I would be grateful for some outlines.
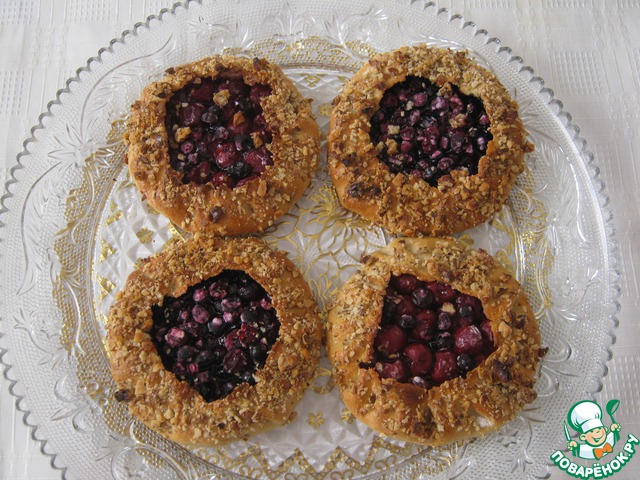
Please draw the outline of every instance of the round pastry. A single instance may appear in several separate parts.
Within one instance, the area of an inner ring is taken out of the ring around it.
[[[279,68],[263,59],[250,59],[227,56],[214,56],[190,64],[168,69],[164,78],[146,87],[138,101],[133,104],[125,135],[128,146],[127,160],[133,180],[149,204],[176,224],[190,232],[203,230],[222,235],[237,235],[262,231],[290,209],[308,186],[318,161],[319,149],[319,131],[309,104]]]
[[[510,420],[527,404],[536,398],[534,386],[541,349],[538,325],[521,286],[498,262],[485,252],[464,246],[452,239],[424,238],[396,239],[386,247],[363,259],[364,265],[342,288],[328,317],[327,334],[327,351],[334,368],[343,401],[354,416],[377,431],[396,438],[433,446],[483,435],[498,428]]]
[[[451,234],[480,224],[502,208],[519,173],[523,171],[523,155],[533,149],[518,115],[517,106],[494,74],[474,63],[465,53],[421,46],[403,48],[374,57],[359,70],[334,100],[328,139],[328,159],[330,174],[340,200],[344,207],[393,232],[410,236]]]
[[[144,263],[131,274],[111,311],[107,327],[106,343],[113,376],[117,385],[116,400],[127,402],[131,412],[147,425],[167,438],[185,445],[219,445],[255,434],[286,423],[311,380],[320,352],[322,329],[314,299],[303,277],[284,253],[271,250],[262,240],[256,238],[218,239],[197,234],[193,239],[169,245],[164,251]]]

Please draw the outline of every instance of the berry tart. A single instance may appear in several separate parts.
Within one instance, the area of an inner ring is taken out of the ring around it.
[[[393,232],[408,235],[447,235],[478,225],[502,208],[518,175],[523,171],[524,154],[533,150],[518,114],[518,107],[494,74],[476,64],[465,53],[421,46],[407,47],[374,57],[359,70],[334,100],[328,139],[328,160],[331,177],[344,207]]]
[[[133,180],[149,204],[176,224],[190,232],[204,230],[221,235],[238,235],[262,231],[290,209],[308,186],[318,161],[319,149],[319,131],[309,104],[279,68],[263,59],[250,59],[227,56],[214,56],[190,64],[168,69],[162,80],[147,86],[132,107],[125,138],[129,148],[126,159]]]
[[[363,259],[364,265],[342,288],[328,317],[327,349],[345,405],[356,417],[375,430],[392,437],[433,446],[483,435],[498,428],[510,420],[527,404],[536,398],[534,386],[541,349],[538,325],[521,286],[495,259],[485,252],[464,246],[452,239],[424,238],[396,239],[386,247]]]
[[[131,412],[147,425],[167,438],[185,445],[219,445],[247,437],[285,423],[294,417],[293,409],[310,382],[320,353],[322,329],[315,302],[303,277],[284,253],[272,250],[262,240],[255,238],[221,239],[197,233],[193,239],[173,244],[141,265],[129,278],[110,313],[106,341],[113,376],[117,385],[116,400],[127,403]]]

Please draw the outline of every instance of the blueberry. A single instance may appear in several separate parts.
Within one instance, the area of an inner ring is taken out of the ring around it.
[[[461,93],[457,86],[451,85],[449,90],[441,89],[425,78],[409,76],[404,81],[396,84],[385,91],[380,102],[380,108],[371,115],[370,141],[374,145],[384,145],[377,157],[394,173],[402,173],[417,177],[436,187],[440,178],[455,169],[464,169],[471,175],[477,174],[479,160],[483,155],[492,136],[489,132],[490,122],[482,104],[481,99]],[[431,156],[436,162],[432,165],[418,165],[422,156]]]
[[[153,325],[150,335],[166,368],[174,373],[179,380],[188,382],[208,402],[222,398],[227,395],[240,383],[255,384],[254,372],[263,365],[271,346],[278,338],[280,324],[270,298],[259,284],[244,272],[227,270],[190,288],[179,298],[166,297],[161,305],[152,306]]]

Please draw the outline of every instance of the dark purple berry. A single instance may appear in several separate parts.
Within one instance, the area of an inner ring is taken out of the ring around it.
[[[184,345],[188,341],[187,336],[184,330],[174,327],[166,334],[165,339],[168,345],[174,348]]]
[[[250,285],[244,285],[240,287],[239,286],[238,292],[237,292],[241,299],[250,300],[254,299],[257,294],[259,294],[258,287],[257,289],[255,285],[252,284],[248,284]]]
[[[416,306],[421,308],[425,308],[429,306],[433,303],[433,295],[430,291],[422,287],[420,287],[415,289],[412,293],[412,298],[413,302]]]
[[[201,121],[208,124],[213,124],[218,121],[218,117],[214,109],[210,108],[201,116]]]
[[[216,334],[222,332],[225,328],[226,326],[224,320],[220,317],[215,317],[208,323],[207,327],[209,332],[213,334]]]
[[[236,297],[227,297],[222,300],[221,305],[223,311],[226,312],[232,312],[238,309],[241,305],[241,301]]]
[[[256,322],[258,316],[257,315],[254,310],[243,310],[240,314],[240,321],[243,323],[251,323]]]
[[[240,383],[247,382],[255,385],[254,372],[263,366],[271,347],[278,337],[280,324],[270,298],[261,286],[245,273],[236,271],[225,271],[190,288],[179,298],[165,297],[163,304],[152,306],[153,322],[151,336],[166,368],[174,373],[179,380],[187,382],[201,394],[205,401],[213,401],[229,394]]]
[[[447,331],[451,329],[453,323],[452,321],[452,317],[449,313],[445,312],[441,312],[438,314],[438,318],[437,329],[441,331]]]
[[[481,353],[484,347],[484,343],[482,334],[479,328],[474,325],[468,325],[470,326],[461,327],[456,330],[454,336],[455,351],[458,353],[465,353],[471,355],[473,355]]]
[[[432,348],[437,351],[441,351],[450,350],[453,348],[453,338],[450,332],[445,331],[437,334],[431,342]]]
[[[228,351],[223,360],[223,365],[226,371],[233,374],[241,372],[247,368],[249,361],[247,353],[245,351],[238,348],[236,348]]]
[[[457,364],[460,371],[465,373],[473,369],[475,366],[472,356],[466,354],[462,354],[457,357]]]
[[[254,344],[249,347],[249,354],[255,362],[262,362],[267,358],[268,349],[266,345],[261,343],[257,343],[259,344]]]
[[[404,329],[407,330],[413,329],[417,324],[416,320],[413,316],[405,314],[400,317],[397,322],[398,326],[399,326]]]
[[[426,181],[433,186],[437,186],[439,179],[456,169],[466,171],[470,176],[477,173],[479,160],[486,152],[487,144],[492,138],[489,121],[480,98],[461,93],[458,86],[447,84],[441,89],[425,78],[410,76],[402,82],[396,84],[384,92],[379,109],[371,115],[370,139],[372,144],[384,146],[378,155],[379,160],[388,166],[392,173],[403,173]]]
[[[492,330],[490,324],[488,320],[484,320],[480,325],[480,330],[481,330],[484,341],[484,342],[492,345],[494,341],[493,331]]]
[[[273,309],[273,305],[271,303],[271,299],[267,297],[263,297],[260,301],[260,307],[265,310],[269,311]]]
[[[189,361],[198,351],[194,346],[185,345],[177,349],[176,359],[180,362],[184,363]]]
[[[193,294],[193,300],[196,302],[201,302],[207,298],[208,294],[208,293],[207,289],[203,288],[198,288],[200,289],[195,290]]]
[[[211,312],[204,307],[200,305],[195,305],[192,310],[192,316],[194,320],[198,323],[204,324],[208,322],[211,316]]]

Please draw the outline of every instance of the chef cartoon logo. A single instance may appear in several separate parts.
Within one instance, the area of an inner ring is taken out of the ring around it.
[[[629,434],[621,451],[616,454],[616,445],[620,443],[621,435],[621,425],[615,421],[613,416],[620,404],[619,400],[611,400],[605,405],[606,418],[603,414],[603,410],[595,401],[583,400],[573,405],[568,411],[567,419],[564,423],[564,434],[569,452],[575,458],[592,461],[592,465],[586,466],[578,464],[558,450],[551,455],[551,459],[565,472],[577,478],[606,478],[619,471],[634,455],[639,441],[634,435]],[[572,438],[569,427],[577,433],[576,439]]]
[[[564,428],[568,446],[573,455],[583,459],[599,459],[613,452],[613,448],[620,437],[620,425],[614,421],[613,416],[619,405],[619,400],[612,400],[606,404],[606,410],[612,422],[609,428],[604,425],[602,419],[602,409],[597,403],[587,400],[583,400],[572,406],[568,413]],[[571,438],[568,432],[567,421],[571,428],[579,433],[580,444]]]

